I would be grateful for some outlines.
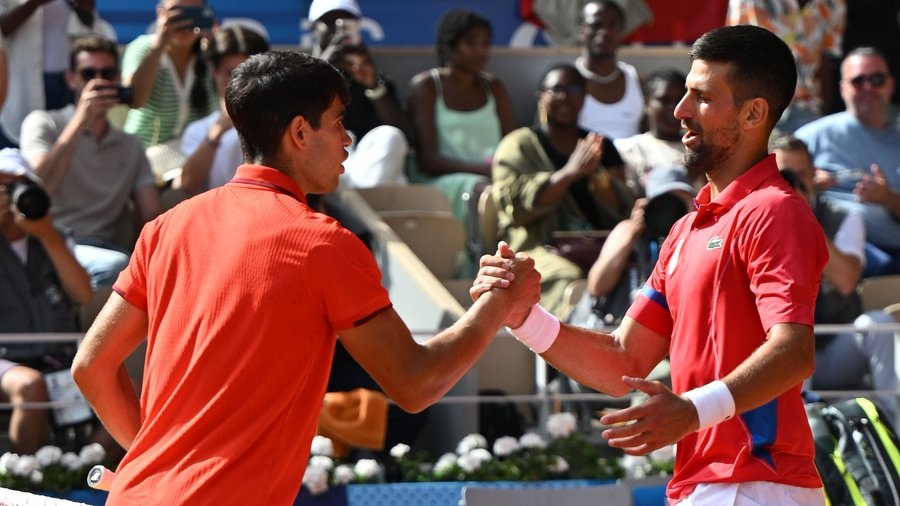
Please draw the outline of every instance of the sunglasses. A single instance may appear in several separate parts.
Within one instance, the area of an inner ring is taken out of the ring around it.
[[[561,97],[564,95],[571,97],[580,97],[584,96],[586,92],[583,86],[573,84],[568,86],[560,85],[555,85],[551,87],[542,87],[541,91],[555,97]]]
[[[113,80],[116,76],[118,71],[116,67],[94,68],[89,67],[80,69],[77,71],[83,80],[88,81],[97,78],[98,76],[105,80]]]
[[[879,88],[885,84],[887,80],[887,74],[881,72],[867,75],[864,74],[856,76],[847,81],[856,89],[862,89],[867,81],[873,88]]]

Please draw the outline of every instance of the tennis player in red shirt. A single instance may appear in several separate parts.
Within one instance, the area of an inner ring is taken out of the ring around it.
[[[695,199],[695,209],[672,227],[651,277],[619,327],[609,334],[561,324],[538,306],[507,321],[518,338],[571,378],[598,390],[620,396],[635,388],[650,395],[644,403],[601,418],[604,424],[620,424],[603,432],[610,444],[632,454],[643,454],[677,441],[675,473],[666,491],[671,505],[824,505],[821,483],[813,462],[813,442],[800,395],[801,383],[814,371],[814,303],[827,254],[822,231],[806,203],[785,182],[767,148],[770,133],[791,99],[797,74],[791,52],[777,36],[759,27],[735,26],[710,31],[693,44],[686,93],[674,112],[684,125],[685,165],[706,173],[708,182]],[[506,272],[499,262],[513,253],[502,244],[498,256],[482,258],[482,268],[471,293],[475,298]],[[671,362],[672,391],[660,383],[642,380],[668,354]]]

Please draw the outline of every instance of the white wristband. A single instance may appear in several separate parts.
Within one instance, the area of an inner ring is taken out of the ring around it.
[[[531,309],[528,315],[522,325],[515,329],[505,328],[521,342],[537,353],[542,353],[549,349],[558,335],[560,327],[560,323],[558,319],[543,308],[539,304],[535,304]]]
[[[710,427],[732,417],[735,413],[735,406],[733,397],[725,382],[717,380],[684,393],[683,395],[692,401],[697,412],[699,421],[699,430]]]

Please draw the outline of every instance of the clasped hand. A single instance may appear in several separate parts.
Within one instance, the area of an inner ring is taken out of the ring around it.
[[[540,274],[534,269],[534,261],[527,254],[514,252],[505,241],[501,241],[498,245],[498,249],[496,255],[484,255],[480,260],[480,269],[469,291],[473,300],[477,300],[484,294],[495,288],[504,290],[510,288],[512,289],[509,311],[505,324],[513,329],[519,327],[525,319],[533,306],[539,302],[540,296]]]

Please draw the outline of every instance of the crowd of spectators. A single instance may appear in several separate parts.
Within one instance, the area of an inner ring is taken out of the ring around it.
[[[499,238],[533,257],[542,276],[542,305],[561,318],[568,316],[562,295],[574,280],[588,282],[577,322],[598,326],[615,324],[648,274],[673,216],[693,210],[690,199],[706,182],[704,175],[688,173],[683,166],[682,126],[672,113],[685,91],[685,75],[667,67],[644,75],[618,56],[629,12],[616,0],[587,0],[576,23],[580,55],[550,67],[534,85],[534,125],[517,125],[511,97],[500,76],[486,72],[493,42],[491,21],[471,10],[459,8],[444,13],[436,28],[436,66],[413,75],[402,98],[394,79],[380,68],[358,33],[363,13],[355,0],[313,0],[308,15],[316,43],[307,50],[331,63],[346,76],[351,96],[343,121],[353,140],[340,186],[350,188],[412,183],[434,185],[446,193],[457,218],[469,225],[475,199],[488,185],[498,210]],[[183,11],[204,7],[203,0],[163,0],[156,6],[156,26],[120,49],[111,28],[88,0],[0,0],[0,146],[20,147],[0,181],[27,180],[42,185],[53,202],[48,216],[35,221],[21,216],[0,184],[0,257],[3,275],[29,275],[0,286],[30,294],[27,299],[0,292],[0,321],[4,332],[52,332],[84,329],[74,308],[113,283],[128,261],[137,228],[164,211],[159,192],[180,188],[186,198],[229,182],[241,160],[239,140],[224,105],[224,91],[233,70],[250,56],[270,49],[266,36],[240,24],[197,29]],[[890,102],[896,86],[887,60],[877,49],[861,46],[840,57],[847,8],[843,0],[791,1],[773,11],[771,2],[729,1],[727,24],[759,24],[790,42],[800,73],[794,100],[778,125],[778,134],[797,133],[772,143],[782,169],[796,172],[796,188],[808,198],[826,233],[831,259],[825,269],[818,323],[849,323],[863,315],[855,290],[864,276],[900,273],[900,133]],[[859,335],[852,339],[823,339],[817,359],[823,364],[854,355],[877,389],[896,389],[892,350],[879,348],[885,341]],[[1,400],[43,400],[47,393],[30,387],[40,378],[39,368],[9,366],[0,372]],[[14,412],[9,432],[17,448],[32,449],[50,422],[43,414]],[[848,110],[831,114],[830,65],[841,61],[838,91]],[[128,107],[122,129],[109,120],[112,108]],[[816,375],[813,386],[831,388],[835,374]]]

